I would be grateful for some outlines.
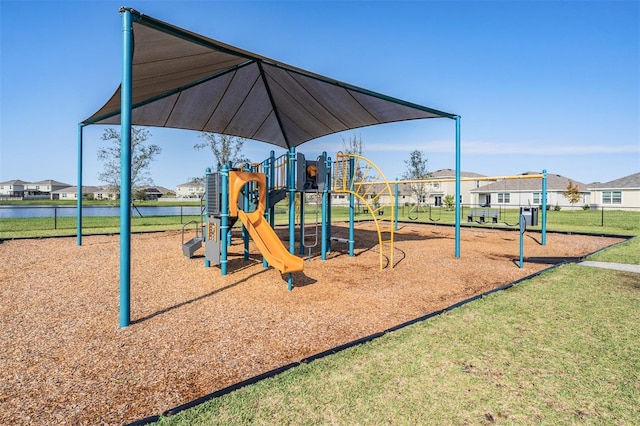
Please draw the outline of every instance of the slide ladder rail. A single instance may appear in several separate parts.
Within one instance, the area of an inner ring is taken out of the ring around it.
[[[381,170],[371,161],[360,155],[338,152],[336,156],[333,178],[333,192],[352,194],[364,203],[372,216],[378,233],[380,252],[380,270],[384,269],[384,257],[388,257],[390,269],[394,266],[394,212],[395,206],[394,195],[389,184]],[[388,202],[383,204],[385,197]]]
[[[269,182],[269,190],[287,189],[287,185],[286,172],[287,154],[285,154],[273,159],[267,159],[262,162],[255,165],[255,172],[260,173],[268,174],[271,161],[273,161],[273,170],[274,168],[273,182]]]

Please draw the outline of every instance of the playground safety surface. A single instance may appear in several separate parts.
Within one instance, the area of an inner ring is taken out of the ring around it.
[[[243,261],[241,241],[236,237],[230,250],[229,275],[222,277],[218,267],[204,268],[204,257],[185,258],[181,249],[181,234],[177,232],[132,235],[131,300],[132,326],[119,329],[119,236],[85,236],[80,247],[74,238],[17,240],[0,243],[1,322],[0,345],[0,424],[120,424],[155,415],[238,382],[441,309],[465,299],[525,277],[564,260],[573,260],[623,240],[616,238],[548,233],[546,246],[540,246],[540,233],[525,234],[525,268],[519,269],[519,232],[463,227],[460,259],[454,257],[454,228],[402,223],[396,235],[394,268],[379,270],[378,236],[371,222],[356,225],[356,257],[348,257],[346,244],[335,242],[326,262],[319,259],[316,249],[302,272],[294,274],[294,291],[287,291],[287,282],[276,269],[265,269],[252,242],[250,261]],[[333,236],[347,238],[347,229],[334,226]],[[287,242],[286,229],[278,229],[280,236]]]

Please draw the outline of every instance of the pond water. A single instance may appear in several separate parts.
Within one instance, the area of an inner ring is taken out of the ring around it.
[[[0,206],[0,219],[5,218],[24,218],[47,217],[73,217],[77,216],[77,206]],[[135,207],[132,212],[134,216],[167,216],[200,215],[200,206],[172,206],[150,207]],[[83,206],[82,211],[82,216],[120,216],[120,207],[87,206]]]

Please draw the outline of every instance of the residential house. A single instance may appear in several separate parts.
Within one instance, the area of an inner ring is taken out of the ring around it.
[[[0,198],[5,198],[9,197],[14,198],[23,198],[25,193],[27,182],[17,179],[15,180],[6,181],[4,182],[0,182]]]
[[[540,206],[542,202],[542,178],[526,177],[541,174],[537,172],[527,172],[520,175],[499,180],[471,191],[472,199],[470,204],[475,205],[495,207],[509,207],[516,208],[522,206]],[[590,194],[585,184],[560,175],[547,173],[547,205],[551,207],[557,206],[562,209],[580,209],[590,202]],[[567,190],[570,182],[576,185],[581,195],[580,201],[574,205],[570,204],[568,199],[563,195]]]
[[[69,184],[49,179],[31,183],[27,183],[25,187],[25,191],[24,198],[26,199],[30,198],[35,199],[39,198],[46,199],[52,199],[51,194],[55,191],[66,188],[70,186]]]
[[[160,186],[143,186],[137,189],[145,193],[145,200],[157,200],[172,192],[168,189]]]
[[[84,198],[101,199],[116,199],[116,194],[108,192],[110,191],[106,188],[95,186],[82,186],[82,193]],[[77,186],[69,186],[52,192],[51,193],[51,200],[77,200],[78,188]]]
[[[176,198],[199,198],[203,196],[205,192],[205,187],[204,183],[202,183],[193,181],[177,185],[176,190]]]
[[[422,183],[401,183],[397,184],[398,198],[398,206],[406,205],[411,206],[418,204],[425,206],[441,206],[446,195],[455,195],[455,170],[449,169],[442,169],[431,173],[429,178],[433,181]],[[460,182],[461,188],[461,203],[469,203],[471,199],[471,190],[475,189],[487,183],[481,179],[477,180],[471,180],[474,178],[483,178],[484,176],[476,173],[461,171],[461,176],[464,180]],[[368,201],[378,196],[378,201],[380,205],[387,205],[393,202],[396,192],[396,185],[393,181],[389,181],[391,193],[391,198],[386,192],[386,187],[382,184],[377,184],[370,188],[367,188],[367,193],[364,197]],[[349,205],[349,200],[347,194],[332,193],[332,205]],[[418,200],[416,195],[419,193],[423,194],[422,199]],[[422,185],[422,189],[414,188],[418,185]]]
[[[597,208],[601,207],[608,208],[614,208],[622,210],[629,209],[640,211],[640,172],[605,183],[596,183],[588,185],[588,189],[591,193],[591,208]]]
[[[455,184],[456,172],[452,169],[440,169],[430,174],[430,179],[441,179],[441,182],[434,182],[430,183],[430,188],[427,204],[435,206],[442,206],[445,195],[450,195],[455,196],[456,191]],[[472,204],[472,198],[471,191],[472,191],[488,183],[483,179],[473,180],[475,178],[484,178],[485,176],[477,173],[461,171],[460,174],[461,180],[460,184],[461,204]]]

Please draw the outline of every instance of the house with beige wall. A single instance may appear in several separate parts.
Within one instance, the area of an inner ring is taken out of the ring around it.
[[[107,187],[91,186],[82,186],[82,193],[84,197],[98,200],[117,199],[117,193],[111,190]],[[51,200],[77,200],[78,190],[78,186],[69,186],[55,191],[51,193]]]
[[[51,199],[51,194],[56,191],[66,188],[70,186],[69,184],[50,179],[48,180],[43,180],[36,182],[31,182],[26,184],[25,189],[25,198],[38,198]]]
[[[25,193],[27,182],[17,179],[1,182],[0,183],[0,197],[9,198],[23,198]]]
[[[495,181],[471,191],[472,198],[470,204],[479,206],[516,208],[522,206],[540,206],[542,202],[542,178],[527,177],[541,174],[537,172],[525,172],[517,177]],[[582,209],[585,205],[590,203],[590,194],[586,184],[579,182],[557,174],[547,173],[547,205],[552,207],[557,206],[562,209]],[[563,194],[568,188],[570,182],[577,186],[581,196],[579,203],[571,205],[569,201]]]
[[[640,172],[605,183],[596,183],[588,185],[588,190],[590,192],[591,208],[608,208],[624,210],[629,208],[640,212]]]
[[[176,186],[176,198],[199,198],[203,196],[205,192],[205,185],[202,183],[193,181],[191,182],[184,183]]]
[[[443,205],[444,198],[448,195],[455,196],[455,170],[449,169],[442,169],[431,173],[429,179],[433,179],[433,181],[422,183],[398,183],[398,206],[406,205],[411,206],[418,204],[425,206],[439,206]],[[460,183],[461,187],[462,203],[470,203],[472,198],[471,191],[489,182],[481,180],[471,180],[474,178],[481,178],[485,176],[475,173],[461,171],[461,178],[466,179]],[[369,202],[376,195],[380,194],[378,198],[380,205],[388,205],[395,201],[396,182],[389,181],[391,196],[387,195],[386,187],[382,184],[377,184],[367,190],[365,197]],[[338,193],[332,193],[332,205],[349,205],[349,200],[348,194]],[[420,193],[424,194],[424,198],[418,201],[416,193]],[[417,190],[412,190],[412,186],[416,186],[421,185],[423,189]]]

